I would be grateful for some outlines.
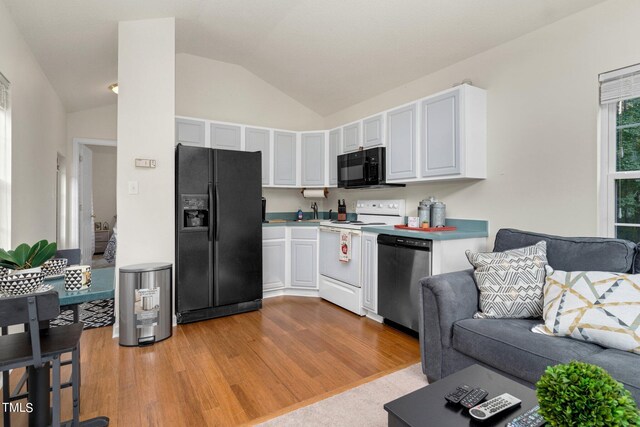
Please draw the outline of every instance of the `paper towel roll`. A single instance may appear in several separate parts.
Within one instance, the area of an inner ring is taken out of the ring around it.
[[[326,189],[304,189],[303,192],[303,197],[306,198],[326,198],[326,196],[328,192]]]

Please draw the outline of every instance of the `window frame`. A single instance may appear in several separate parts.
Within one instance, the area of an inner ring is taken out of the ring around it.
[[[620,223],[616,222],[616,196],[615,181],[621,179],[640,179],[640,171],[623,171],[621,172],[616,170],[617,131],[617,115],[616,113],[618,102],[605,104],[600,105],[601,149],[600,188],[600,209],[599,234],[605,237],[616,237],[616,226],[639,227],[640,229],[640,224],[630,223]]]
[[[7,87],[7,105],[4,111],[5,129],[5,134],[0,141],[0,180],[6,181],[6,193],[0,192],[0,209],[4,209],[4,212],[0,212],[0,248],[10,249],[11,245],[11,212],[12,206],[11,202],[12,196],[11,186],[12,182],[12,166],[11,162],[12,156],[12,101],[11,96],[12,94],[10,81],[0,72],[0,82]],[[3,230],[6,230],[6,235],[3,235]]]

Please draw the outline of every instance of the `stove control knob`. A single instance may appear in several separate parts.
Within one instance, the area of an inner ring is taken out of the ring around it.
[[[380,204],[379,206],[380,208],[384,208],[384,204]]]

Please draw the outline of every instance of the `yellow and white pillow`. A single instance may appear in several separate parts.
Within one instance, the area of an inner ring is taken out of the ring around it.
[[[547,266],[546,282],[544,287],[543,318],[545,323],[534,327],[533,332],[559,336],[568,336],[576,339],[595,343],[610,348],[614,348],[640,354],[640,275],[593,271],[580,271],[570,272],[555,270]]]

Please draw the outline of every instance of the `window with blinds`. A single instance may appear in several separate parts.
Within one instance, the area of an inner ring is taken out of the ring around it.
[[[602,216],[601,227],[607,235],[639,242],[640,238],[640,64],[600,75],[600,97],[602,124],[602,149],[601,196]]]

